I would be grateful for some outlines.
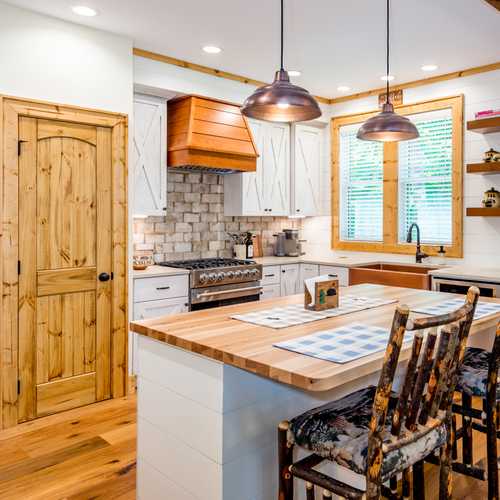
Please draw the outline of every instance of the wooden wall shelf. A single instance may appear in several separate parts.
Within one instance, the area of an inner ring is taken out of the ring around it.
[[[467,121],[467,129],[471,131],[484,134],[495,133],[500,132],[500,116],[495,116],[495,117],[479,119],[480,120]]]
[[[478,207],[476,208],[467,208],[467,213],[466,211],[467,216],[477,216],[488,217],[486,216],[500,217],[500,208],[490,208]]]
[[[467,173],[475,173],[487,175],[490,174],[500,174],[500,162],[484,162],[482,163],[477,163],[467,164]]]

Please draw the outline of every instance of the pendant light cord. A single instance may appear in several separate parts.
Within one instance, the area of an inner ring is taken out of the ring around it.
[[[390,4],[390,0],[387,0],[386,3],[386,58],[386,103],[389,104],[389,82],[390,60]]]
[[[280,69],[284,71],[284,21],[284,17],[283,13],[284,7],[284,0],[281,0],[281,50]]]

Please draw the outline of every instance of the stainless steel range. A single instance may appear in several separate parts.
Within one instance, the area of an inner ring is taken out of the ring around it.
[[[196,310],[259,300],[262,288],[260,282],[262,275],[262,266],[254,261],[219,258],[212,259],[200,259],[162,262],[160,265],[169,267],[186,269],[190,270],[190,310]]]

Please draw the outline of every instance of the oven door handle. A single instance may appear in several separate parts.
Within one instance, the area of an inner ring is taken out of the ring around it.
[[[210,292],[204,292],[198,295],[198,298],[203,297],[208,297],[229,294],[239,292],[255,290],[262,290],[263,286],[251,286],[253,287],[235,288],[228,290],[226,290]]]

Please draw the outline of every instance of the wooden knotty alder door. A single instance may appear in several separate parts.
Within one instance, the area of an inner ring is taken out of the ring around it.
[[[18,422],[23,421],[109,398],[111,394],[112,235],[112,128],[46,119],[19,116],[19,311],[19,393]]]

